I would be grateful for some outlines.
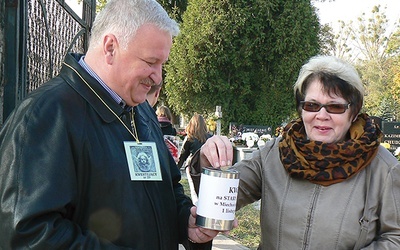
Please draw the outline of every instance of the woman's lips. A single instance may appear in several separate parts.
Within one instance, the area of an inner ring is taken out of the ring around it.
[[[330,127],[324,126],[315,126],[314,128],[321,132],[325,133],[326,132],[330,131],[332,129]]]

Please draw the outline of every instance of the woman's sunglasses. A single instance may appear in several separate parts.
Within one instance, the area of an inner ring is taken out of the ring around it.
[[[300,101],[301,106],[303,110],[310,112],[316,112],[320,111],[323,106],[328,113],[337,114],[341,114],[343,113],[350,107],[351,103],[345,104],[323,104],[325,105],[316,102],[304,101]]]

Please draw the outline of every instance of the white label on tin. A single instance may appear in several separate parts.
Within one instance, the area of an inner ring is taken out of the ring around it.
[[[239,179],[232,179],[217,177],[208,175],[201,173],[201,180],[199,190],[199,197],[197,207],[197,214],[204,217],[213,219],[222,220],[234,220],[235,214],[236,205],[239,181]]]

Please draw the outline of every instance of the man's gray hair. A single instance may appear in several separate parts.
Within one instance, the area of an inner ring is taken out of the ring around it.
[[[164,8],[155,0],[109,0],[104,9],[98,13],[93,24],[90,41],[90,47],[97,46],[101,43],[104,35],[110,33],[116,36],[122,47],[126,49],[129,42],[135,35],[138,29],[145,24],[152,24],[164,31],[170,33],[172,37],[177,36],[179,32],[179,26],[176,21],[170,18]]]

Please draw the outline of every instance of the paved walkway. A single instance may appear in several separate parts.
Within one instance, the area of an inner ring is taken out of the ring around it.
[[[246,247],[242,245],[241,245],[222,234],[218,234],[213,241],[213,245],[212,249],[215,250],[247,250],[250,249]],[[179,250],[185,250],[185,248],[181,245],[179,245]]]

